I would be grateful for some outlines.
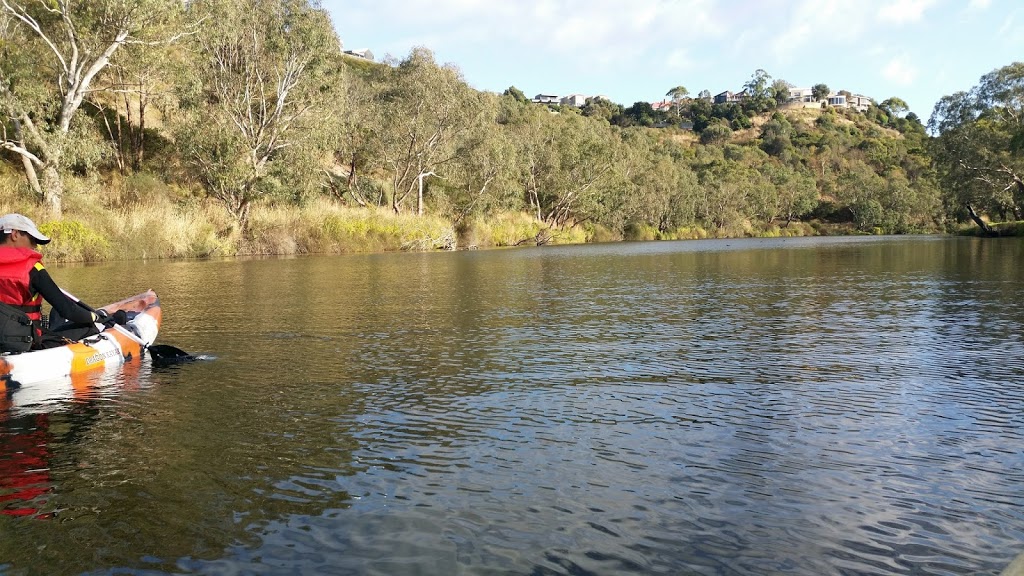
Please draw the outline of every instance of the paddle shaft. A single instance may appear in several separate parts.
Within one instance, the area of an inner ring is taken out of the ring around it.
[[[97,327],[104,326],[99,330],[102,331],[112,329],[116,330],[127,337],[145,347],[145,345],[138,336],[118,325],[114,324],[110,326],[107,326],[97,321]],[[105,316],[98,311],[62,288],[61,291],[70,299],[85,309],[94,314],[102,320]]]
[[[99,316],[101,315],[97,310],[67,291],[60,287],[61,292],[71,300],[83,308]]]
[[[170,345],[157,345],[153,344],[148,346],[151,356],[156,361],[161,361],[166,364],[169,363],[178,363],[192,361],[196,359],[195,357],[181,349]],[[87,310],[99,316],[101,315],[97,310],[76,297],[62,288],[61,291],[70,299]],[[133,334],[119,326],[115,325],[114,328],[138,342],[138,338]]]

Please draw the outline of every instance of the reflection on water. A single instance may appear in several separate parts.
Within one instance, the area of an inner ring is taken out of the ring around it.
[[[108,287],[109,266],[56,270],[74,292],[96,301],[115,300],[116,290],[158,288],[168,314],[161,341],[218,357],[215,362],[99,379],[81,393],[34,411],[27,407],[0,424],[0,465],[35,470],[18,485],[0,483],[0,573],[140,572],[145,573],[506,574],[995,574],[1024,548],[1024,459],[1020,413],[1024,400],[1022,242],[920,238],[769,240],[606,245],[505,251],[146,264],[123,272],[119,284]],[[28,498],[20,486],[43,490]]]

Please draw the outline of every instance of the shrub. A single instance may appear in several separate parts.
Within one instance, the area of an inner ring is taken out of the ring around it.
[[[87,227],[83,223],[76,220],[57,220],[43,223],[39,227],[40,231],[51,238],[52,242],[46,245],[46,251],[53,261],[95,261],[102,260],[108,257],[110,252],[110,244],[105,237]]]

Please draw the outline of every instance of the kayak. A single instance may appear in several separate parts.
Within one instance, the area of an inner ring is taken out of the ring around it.
[[[146,349],[154,342],[158,334],[162,318],[160,302],[155,292],[152,290],[103,307],[101,309],[109,314],[121,309],[127,313],[129,320],[124,326],[116,325],[106,329],[99,334],[59,347],[13,354],[0,354],[0,391],[13,391],[31,383],[82,374],[131,362],[140,362]]]

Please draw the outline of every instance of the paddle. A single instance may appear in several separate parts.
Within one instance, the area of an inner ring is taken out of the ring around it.
[[[179,348],[170,345],[158,344],[154,344],[147,347],[149,351],[151,358],[155,366],[167,366],[196,360],[196,357]],[[102,317],[103,315],[96,309],[90,306],[72,294],[63,289],[60,290],[70,299],[83,308]],[[142,343],[134,334],[127,330],[121,329],[121,333],[125,334],[137,342]]]

